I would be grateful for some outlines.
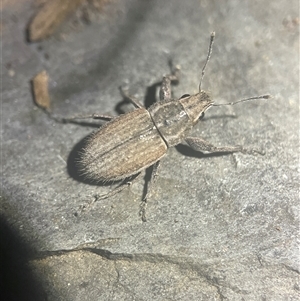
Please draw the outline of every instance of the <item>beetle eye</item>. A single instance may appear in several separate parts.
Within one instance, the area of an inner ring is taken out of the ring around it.
[[[191,96],[189,94],[185,94],[181,96],[180,99]]]
[[[199,120],[203,119],[205,115],[204,112],[202,112],[199,118]]]

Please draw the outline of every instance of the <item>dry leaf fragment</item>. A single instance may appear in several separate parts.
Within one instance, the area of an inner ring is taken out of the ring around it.
[[[32,82],[33,84],[33,90],[35,102],[38,106],[44,109],[49,109],[50,107],[50,99],[48,89],[48,75],[46,71],[44,70],[35,76]]]

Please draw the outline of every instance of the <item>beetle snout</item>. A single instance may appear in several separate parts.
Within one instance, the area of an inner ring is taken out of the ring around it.
[[[212,104],[213,103],[208,94],[203,91],[200,91],[202,92],[196,94],[189,97],[182,98],[179,100],[183,106],[186,112],[194,124],[197,123],[204,113]]]

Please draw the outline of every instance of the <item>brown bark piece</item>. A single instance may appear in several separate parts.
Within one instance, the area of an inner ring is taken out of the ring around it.
[[[44,39],[52,34],[71,12],[75,11],[75,10],[82,2],[87,0],[48,0],[47,2],[37,14],[34,18],[29,26],[29,37],[30,41],[36,41]]]
[[[46,71],[42,71],[34,77],[33,82],[32,80],[33,86],[33,90],[35,102],[38,106],[44,109],[49,109],[50,107],[50,99],[48,91],[48,75]]]

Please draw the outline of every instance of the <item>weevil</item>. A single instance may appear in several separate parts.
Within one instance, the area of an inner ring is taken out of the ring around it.
[[[211,35],[208,52],[200,80],[198,93],[194,95],[185,94],[180,99],[172,99],[171,94],[171,80],[178,80],[179,68],[175,68],[170,75],[163,77],[159,95],[160,100],[147,109],[142,106],[136,99],[128,95],[121,89],[122,95],[134,105],[136,109],[128,113],[115,117],[93,114],[81,118],[105,119],[110,120],[105,124],[89,138],[83,151],[79,163],[80,169],[85,176],[90,179],[104,182],[111,181],[124,180],[123,184],[130,183],[125,181],[153,165],[148,191],[142,201],[140,213],[143,221],[146,221],[145,210],[147,199],[151,186],[157,174],[157,170],[161,159],[166,155],[169,148],[185,141],[192,149],[206,153],[218,153],[250,152],[240,146],[232,146],[218,147],[198,137],[190,137],[189,133],[204,115],[205,111],[213,106],[232,105],[242,102],[255,99],[269,99],[270,95],[257,96],[223,104],[215,104],[207,93],[200,88],[204,75],[206,66],[210,58],[215,35],[214,31]],[[118,188],[99,198],[105,198],[121,190],[125,186],[121,184]]]

